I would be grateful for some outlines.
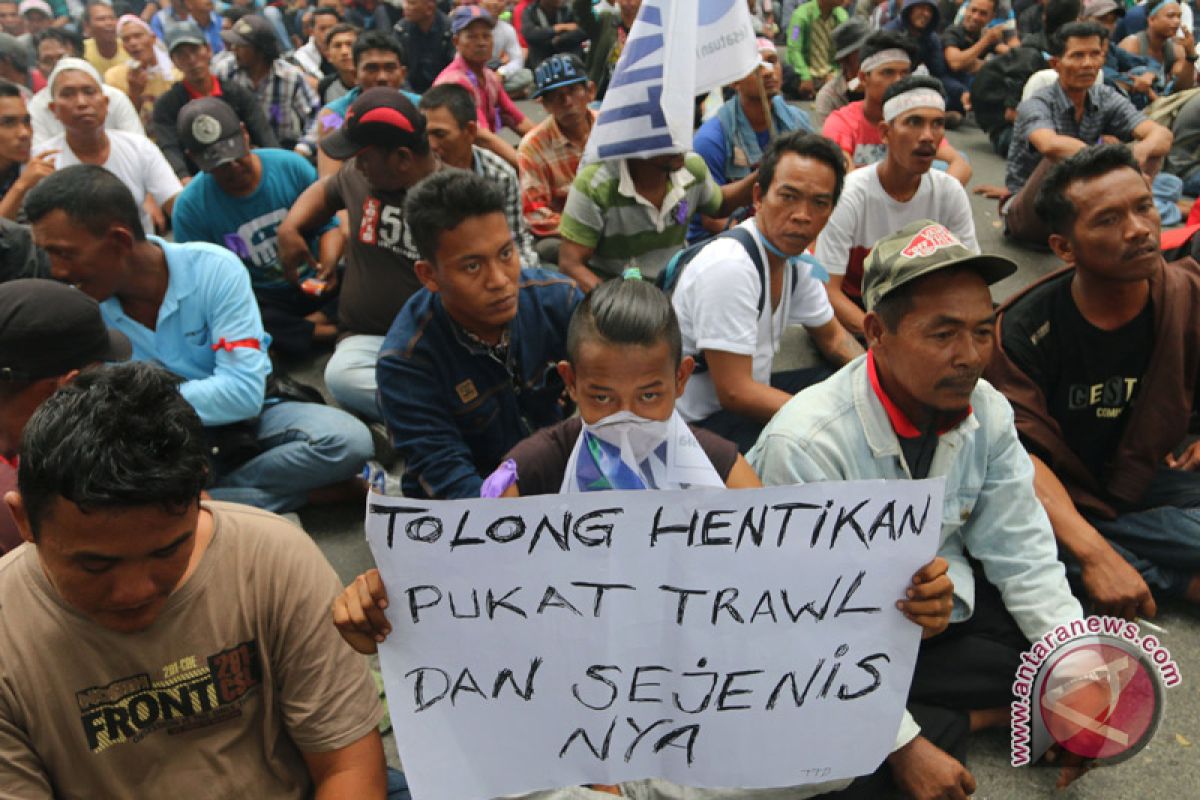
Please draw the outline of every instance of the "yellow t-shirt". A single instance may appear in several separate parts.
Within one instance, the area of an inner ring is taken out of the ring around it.
[[[109,69],[116,65],[125,63],[130,58],[119,41],[116,53],[112,58],[106,58],[101,55],[94,39],[89,38],[84,41],[84,59],[97,69],[100,75],[104,76]]]

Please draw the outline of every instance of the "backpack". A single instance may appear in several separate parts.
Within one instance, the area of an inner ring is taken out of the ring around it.
[[[655,279],[655,284],[670,297],[676,288],[684,270],[703,248],[720,238],[731,238],[737,241],[751,258],[759,278],[760,290],[756,309],[760,315],[766,304],[766,265],[763,261],[754,234],[742,227],[738,226],[724,231],[717,235],[687,247],[674,255]]]

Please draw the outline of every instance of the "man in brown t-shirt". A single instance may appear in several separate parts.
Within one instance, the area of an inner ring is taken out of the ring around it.
[[[318,146],[329,156],[344,162],[338,172],[315,183],[300,196],[277,232],[280,259],[287,271],[312,258],[305,240],[334,214],[345,209],[349,219],[348,246],[339,304],[339,341],[324,373],[326,385],[339,405],[370,421],[383,421],[376,400],[375,366],[382,341],[398,311],[421,286],[412,267],[419,257],[404,219],[403,202],[408,189],[442,166],[429,147],[423,114],[402,94],[385,86],[365,91],[351,104],[341,128],[321,140]]]
[[[307,798],[317,796],[383,799],[385,792],[385,762],[379,735],[380,704],[365,662],[339,641],[326,616],[340,584],[312,540],[276,516],[250,507],[199,500],[207,474],[200,421],[168,372],[144,362],[88,370],[43,403],[24,431],[17,491],[5,496],[26,543],[0,560],[0,794],[19,798],[164,797],[184,791],[194,797]]]

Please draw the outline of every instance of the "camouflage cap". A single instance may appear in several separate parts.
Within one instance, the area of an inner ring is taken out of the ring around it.
[[[925,218],[909,223],[894,234],[877,241],[865,262],[862,284],[862,297],[867,311],[872,310],[882,298],[896,289],[919,278],[949,267],[966,266],[976,270],[989,285],[1012,275],[1018,267],[1011,259],[999,256],[976,254],[953,235],[944,225]]]

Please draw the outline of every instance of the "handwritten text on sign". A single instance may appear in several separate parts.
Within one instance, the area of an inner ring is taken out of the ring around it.
[[[370,496],[366,532],[388,591],[392,634],[380,650],[390,712],[413,795],[424,800],[469,800],[544,788],[658,777],[693,786],[787,786],[870,773],[894,743],[919,641],[919,630],[894,608],[915,573],[939,545],[942,481],[872,481],[733,491],[609,492],[581,495],[441,502]]]

